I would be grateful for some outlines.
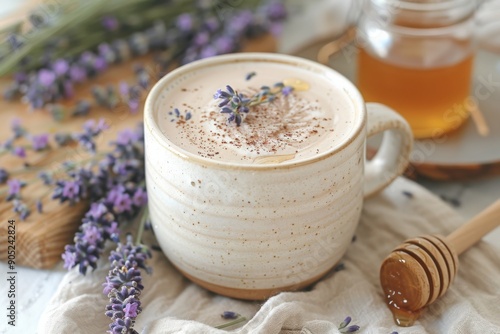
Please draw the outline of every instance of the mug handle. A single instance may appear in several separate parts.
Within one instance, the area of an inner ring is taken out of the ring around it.
[[[367,137],[383,132],[383,138],[379,149],[375,156],[370,160],[366,160],[365,167],[364,194],[365,198],[372,196],[382,190],[387,186],[397,177],[402,174],[408,165],[413,143],[413,137],[411,129],[406,120],[398,113],[386,106],[378,103],[366,103],[367,115]]]

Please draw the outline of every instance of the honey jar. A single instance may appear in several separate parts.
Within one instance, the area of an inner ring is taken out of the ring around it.
[[[426,138],[439,136],[459,127],[467,120],[471,100],[469,95],[473,68],[474,34],[476,3],[472,0],[366,0],[363,4],[361,16],[359,21],[357,38],[359,46],[357,84],[366,101],[383,103],[393,108],[405,117],[410,124],[415,138]]]

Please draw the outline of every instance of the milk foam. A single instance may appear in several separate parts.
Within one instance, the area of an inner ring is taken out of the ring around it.
[[[179,148],[201,157],[228,162],[254,163],[259,164],[308,159],[340,145],[351,132],[354,118],[353,103],[341,87],[337,87],[324,76],[311,73],[307,70],[284,64],[268,63],[243,63],[223,64],[190,72],[174,80],[161,95],[158,106],[159,110],[158,121],[160,128],[169,141]],[[310,86],[306,91],[295,91],[287,97],[280,97],[270,104],[266,103],[252,108],[238,128],[235,123],[227,124],[227,115],[220,113],[213,95],[217,90],[229,85],[248,96],[252,95],[263,85],[271,86],[275,83],[292,78],[305,82]],[[251,72],[257,72],[248,82],[244,77]],[[181,118],[171,112],[177,107],[181,112]],[[186,113],[191,114],[191,119],[185,120]]]

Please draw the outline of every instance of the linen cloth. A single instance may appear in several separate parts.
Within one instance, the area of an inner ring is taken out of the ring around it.
[[[228,330],[235,333],[293,334],[300,333],[309,334],[338,333],[338,325],[347,315],[352,317],[352,323],[360,326],[359,333],[451,333],[500,333],[500,256],[492,246],[483,242],[478,243],[459,258],[459,271],[454,282],[446,294],[429,306],[414,326],[408,328],[396,327],[389,309],[385,305],[379,281],[379,266],[393,248],[408,238],[430,233],[446,235],[465,222],[455,212],[438,198],[420,186],[404,178],[398,178],[394,183],[381,193],[365,202],[361,219],[356,231],[356,238],[341,261],[343,270],[334,270],[307,291],[282,293],[262,302],[241,301],[214,294],[188,281],[172,266],[160,251],[154,251],[150,263],[153,267],[153,274],[143,274],[144,291],[141,296],[143,311],[138,317],[134,328],[141,333],[198,333],[218,334],[226,332],[212,327],[225,322],[220,315],[223,311],[235,311],[250,320],[239,327]],[[41,318],[38,328],[38,333],[103,333],[108,329],[109,319],[103,313],[108,298],[102,294],[102,286],[109,267],[106,261],[107,256],[103,256],[99,268],[83,277],[75,269],[67,273]],[[149,242],[156,243],[153,237]]]

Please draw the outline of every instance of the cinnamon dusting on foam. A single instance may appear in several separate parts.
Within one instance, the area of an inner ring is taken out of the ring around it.
[[[187,141],[191,147],[197,147],[199,156],[207,158],[221,158],[232,152],[243,161],[252,161],[256,163],[275,163],[293,159],[298,152],[309,147],[327,132],[333,132],[333,121],[331,117],[326,117],[319,103],[315,101],[309,101],[294,94],[284,97],[279,97],[273,103],[254,106],[240,126],[232,124],[226,124],[226,116],[220,113],[217,108],[217,103],[212,103],[201,109],[200,115],[189,122],[178,122],[177,127],[178,134]]]

